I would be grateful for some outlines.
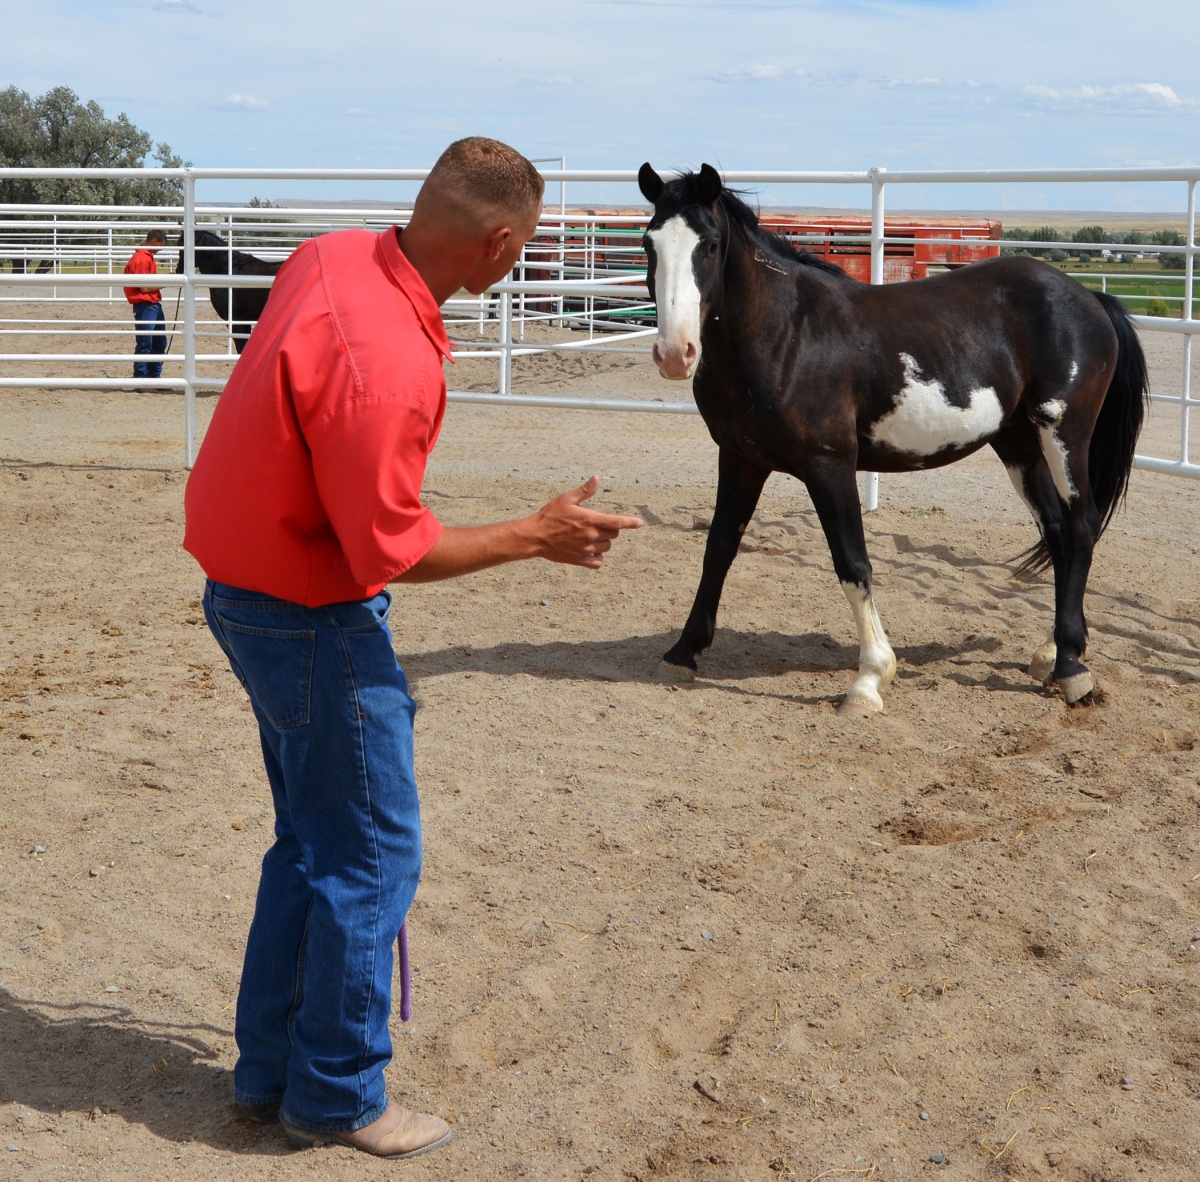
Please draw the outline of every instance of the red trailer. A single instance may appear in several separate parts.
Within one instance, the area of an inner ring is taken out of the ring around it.
[[[951,268],[1000,254],[1002,223],[985,218],[910,215],[885,218],[884,283],[926,278],[930,267]],[[870,282],[870,217],[861,215],[814,216],[803,214],[778,215],[766,211],[760,218],[763,225],[843,268],[850,275],[864,282]],[[892,240],[915,239],[909,242]]]
[[[885,218],[884,282],[895,282],[926,277],[930,268],[956,267],[1001,253],[1002,223],[991,218],[907,215]],[[644,257],[630,251],[639,244],[645,226],[605,222],[605,218],[646,216],[644,211],[628,209],[577,209],[568,211],[568,236],[564,260],[570,277],[579,277],[591,270],[610,273],[644,268]],[[767,210],[759,217],[763,226],[832,262],[863,282],[870,281],[870,216],[842,215],[777,214]],[[551,271],[537,267],[538,258],[557,261],[559,250],[557,239],[538,237],[527,251],[532,265],[526,272],[529,278],[551,278]],[[572,226],[572,215],[578,216],[580,221]]]
[[[644,209],[568,209],[565,246],[556,236],[538,236],[528,245],[521,277],[534,281],[559,279],[596,279],[645,270],[646,262],[640,247],[648,214]],[[1001,253],[1002,223],[988,218],[908,215],[885,218],[884,283],[925,278],[931,269],[953,268]],[[871,281],[870,215],[815,215],[800,213],[776,213],[766,210],[759,216],[763,226],[788,238],[798,246],[842,267],[849,275],[865,283]],[[564,311],[575,312],[587,307],[604,312],[614,324],[629,317],[640,322],[645,316],[634,299],[569,297],[563,302]]]

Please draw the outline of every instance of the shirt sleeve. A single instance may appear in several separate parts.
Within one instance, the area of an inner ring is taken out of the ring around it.
[[[349,398],[306,431],[319,497],[356,581],[366,588],[390,582],[419,562],[440,538],[443,528],[433,513],[421,503],[421,489],[428,455],[436,438],[438,424],[425,390],[398,390],[379,396]]]

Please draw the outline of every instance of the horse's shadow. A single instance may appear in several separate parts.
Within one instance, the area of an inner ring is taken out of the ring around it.
[[[233,1107],[230,1073],[218,1064],[209,1037],[229,1038],[232,1032],[202,1023],[187,1025],[150,1021],[127,1008],[83,1002],[61,1005],[23,999],[0,987],[0,1102],[19,1104],[46,1114],[49,1128],[59,1114],[81,1114],[90,1121],[114,1114],[130,1123],[143,1125],[155,1136],[178,1143],[197,1141],[231,1153],[285,1154],[288,1147],[277,1126],[263,1129],[237,1120]]]
[[[590,680],[604,682],[649,683],[660,681],[662,654],[673,645],[678,633],[672,631],[607,640],[555,641],[546,642],[512,641],[484,647],[456,646],[400,656],[401,663],[414,680],[457,673],[520,674],[550,680]],[[699,684],[734,694],[764,695],[762,689],[738,683],[762,682],[791,672],[845,679],[831,686],[830,693],[799,699],[793,693],[766,695],[814,703],[841,700],[858,665],[858,644],[843,643],[820,631],[793,635],[772,631],[747,631],[729,627],[718,629],[712,648],[700,657]],[[995,653],[1003,644],[996,636],[980,635],[953,647],[939,642],[897,647],[896,652],[902,670],[912,671],[952,657]]]

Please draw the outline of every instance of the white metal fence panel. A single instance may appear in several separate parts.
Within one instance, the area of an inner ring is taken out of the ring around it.
[[[219,181],[422,181],[428,170],[214,169],[0,169],[0,177],[147,176],[181,180],[185,196],[181,207],[0,206],[0,267],[9,260],[10,273],[0,273],[0,387],[112,389],[128,386],[131,379],[73,376],[68,370],[92,362],[132,362],[131,326],[119,293],[124,263],[152,224],[181,237],[182,272],[157,276],[165,295],[176,292],[176,333],[183,347],[168,359],[170,375],[140,384],[184,392],[184,462],[190,466],[196,453],[196,392],[222,389],[235,354],[229,332],[198,320],[197,291],[269,286],[271,278],[197,273],[195,246],[197,228],[221,232],[230,249],[251,250],[261,258],[283,260],[304,238],[352,225],[378,230],[406,219],[408,209],[323,205],[277,208],[197,204],[197,183]],[[548,183],[560,186],[558,208],[549,207],[511,278],[478,300],[451,300],[444,310],[459,356],[495,359],[497,388],[489,392],[450,391],[451,400],[477,403],[642,412],[697,413],[691,401],[643,401],[572,395],[521,395],[512,388],[512,358],[533,351],[590,349],[648,351],[652,316],[639,241],[644,217],[581,214],[567,210],[567,184],[581,182],[629,185],[631,203],[640,203],[633,171],[568,169],[542,170]],[[1179,417],[1178,450],[1173,456],[1138,455],[1137,467],[1200,479],[1190,454],[1190,413],[1200,403],[1191,390],[1193,340],[1200,328],[1194,309],[1196,190],[1200,169],[896,171],[874,168],[859,172],[725,172],[725,181],[735,185],[824,185],[866,187],[870,198],[871,282],[883,282],[886,187],[965,183],[1027,184],[1166,181],[1186,187],[1185,245],[1154,249],[1184,255],[1178,317],[1134,316],[1139,330],[1183,335],[1183,368],[1179,394],[1151,392],[1153,401],[1173,405]],[[107,352],[16,350],[3,347],[13,338],[67,342],[86,336],[115,346]],[[565,339],[529,341],[535,324],[575,331]],[[596,246],[618,226],[629,228],[629,249]],[[877,477],[866,485],[867,508],[877,504]],[[50,367],[51,373],[16,374],[16,365]],[[1056,242],[1009,242],[1012,247],[1053,248]],[[490,339],[491,317],[497,318],[496,340]],[[32,308],[47,315],[12,315]],[[888,244],[916,241],[888,236]]]

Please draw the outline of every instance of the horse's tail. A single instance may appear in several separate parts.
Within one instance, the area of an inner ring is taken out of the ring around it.
[[[1147,366],[1141,344],[1129,315],[1119,299],[1106,293],[1092,292],[1111,320],[1118,339],[1118,353],[1114,373],[1094,427],[1089,450],[1089,485],[1100,519],[1095,539],[1102,535],[1125,498],[1137,441],[1149,403]],[[1046,543],[1042,540],[1022,555],[1018,576],[1040,573],[1051,566],[1052,560]]]
[[[1093,293],[1107,312],[1118,337],[1118,355],[1114,375],[1101,407],[1089,448],[1089,480],[1094,500],[1100,515],[1100,525],[1096,537],[1101,536],[1125,497],[1137,442],[1149,404],[1147,365],[1141,344],[1128,313],[1118,299],[1106,293]]]

